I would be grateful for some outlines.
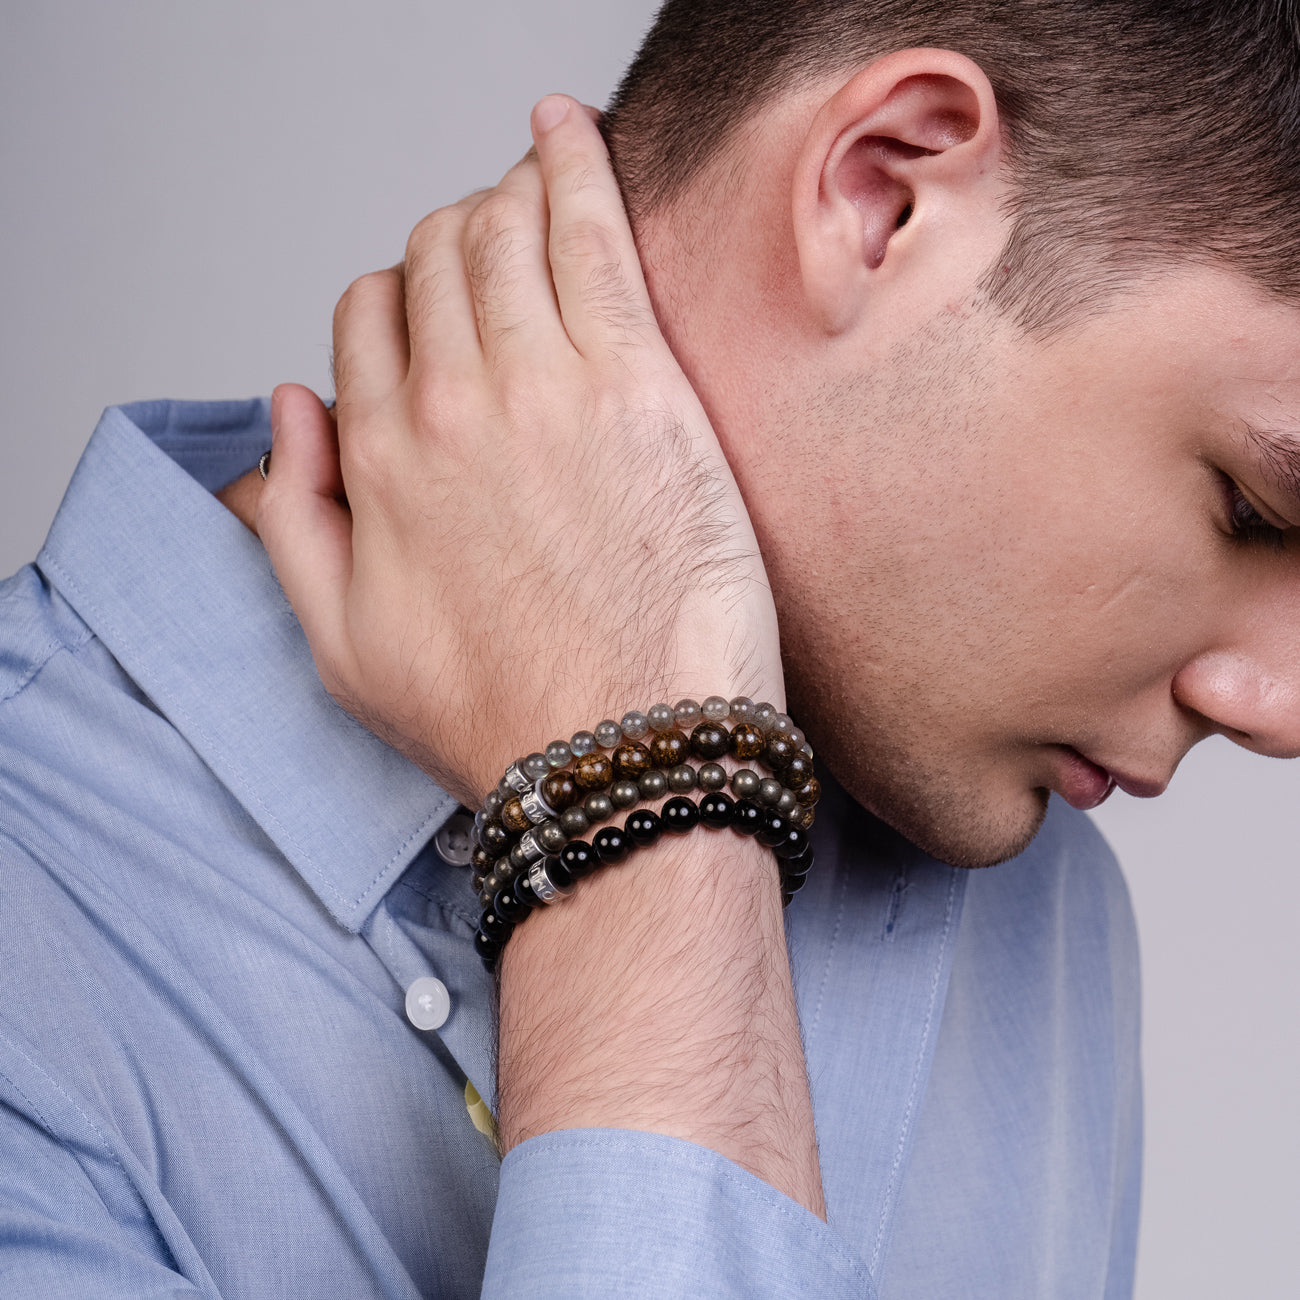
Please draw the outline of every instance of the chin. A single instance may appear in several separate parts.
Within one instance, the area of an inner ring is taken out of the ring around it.
[[[1047,812],[1050,793],[1044,789],[1025,790],[1018,798],[997,798],[978,791],[950,789],[942,793],[876,789],[853,795],[862,805],[930,856],[950,866],[972,869],[994,866],[1017,856],[1029,846],[1041,827]]]

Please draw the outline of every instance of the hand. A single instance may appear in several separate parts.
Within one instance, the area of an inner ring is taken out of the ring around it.
[[[412,233],[403,267],[361,278],[346,292],[335,313],[336,423],[316,396],[297,386],[276,390],[273,470],[258,503],[257,527],[310,642],[322,679],[335,698],[465,802],[477,802],[513,758],[608,716],[684,695],[747,694],[784,706],[776,616],[748,516],[705,413],[657,327],[609,161],[595,124],[573,101],[551,96],[533,114],[536,149],[496,187],[430,215]]]

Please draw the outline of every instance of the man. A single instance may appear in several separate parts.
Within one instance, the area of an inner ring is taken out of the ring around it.
[[[1133,944],[1122,887],[1100,845],[1047,791],[1087,806],[1115,779],[1153,794],[1186,747],[1213,729],[1278,754],[1295,748],[1295,598],[1285,471],[1296,419],[1294,306],[1260,288],[1286,289],[1286,241],[1227,238],[1238,213],[1145,187],[1132,127],[1117,155],[1135,168],[1123,214],[1067,194],[1069,175],[1032,196],[1033,87],[993,84],[973,28],[948,37],[978,60],[858,18],[871,43],[851,53],[810,10],[806,49],[750,6],[667,9],[611,125],[659,319],[693,389],[657,338],[592,129],[565,101],[547,101],[534,121],[550,216],[533,165],[416,232],[404,271],[358,284],[338,317],[340,479],[332,419],[301,389],[280,393],[268,489],[225,494],[262,532],[332,690],[467,801],[482,795],[513,755],[663,693],[782,694],[847,793],[937,857],[972,867],[1030,848],[1015,863],[973,876],[926,858],[833,792],[817,823],[819,865],[791,909],[792,990],[772,861],[744,842],[693,835],[593,878],[511,936],[501,957],[500,1194],[489,1245],[493,1168],[458,1099],[466,1075],[486,1093],[487,984],[469,968],[473,899],[426,840],[450,803],[321,701],[254,541],[154,449],[184,440],[226,466],[258,445],[258,412],[146,410],[110,417],[79,476],[80,505],[7,598],[22,620],[10,657],[11,948],[26,975],[7,1063],[5,1241],[30,1294],[463,1292],[487,1250],[487,1288],[505,1294],[1124,1294],[1130,1282],[1137,1143]],[[1007,31],[1000,80],[1028,50],[1054,107],[1115,20],[1116,5],[1073,14],[1067,35],[1030,5]],[[652,108],[683,45],[712,54],[688,111],[716,129],[705,148],[636,115],[636,76]],[[751,57],[769,72],[730,124],[709,116],[708,78]],[[1236,7],[1254,68],[1262,39],[1294,84],[1295,32]],[[148,550],[87,529],[149,497]],[[203,616],[234,574],[247,600],[239,629]],[[1274,172],[1244,168],[1277,199],[1285,122],[1270,119]],[[72,934],[73,953],[30,943],[25,927]],[[1169,52],[1181,90],[1201,54]],[[397,1017],[408,988],[425,1042]],[[656,191],[670,157],[696,164]],[[1232,88],[1258,117],[1258,88]]]

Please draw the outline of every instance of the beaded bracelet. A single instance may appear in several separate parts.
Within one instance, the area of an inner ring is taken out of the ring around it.
[[[625,714],[620,724],[609,720],[512,764],[475,819],[474,886],[484,910],[474,945],[491,971],[506,941],[533,908],[548,905],[572,892],[575,882],[600,867],[625,861],[635,849],[653,844],[664,830],[682,834],[701,826],[752,835],[772,849],[780,861],[783,904],[788,904],[813,863],[809,832],[821,790],[812,767],[813,753],[793,721],[769,704],[711,696],[701,705],[689,700]],[[589,843],[579,838],[596,823],[608,823],[616,810],[672,794],[657,812],[639,807],[622,826],[603,825]],[[747,767],[728,775],[718,759],[726,757],[759,762],[775,775],[764,778]],[[684,793],[697,787],[706,792],[698,804]],[[735,799],[723,793],[729,783]],[[703,760],[697,770],[689,760]]]

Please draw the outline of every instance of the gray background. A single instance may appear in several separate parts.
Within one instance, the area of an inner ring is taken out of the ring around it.
[[[231,397],[265,392],[286,378],[326,387],[330,312],[339,293],[356,274],[398,260],[407,231],[425,211],[492,180],[525,149],[529,105],[551,88],[602,103],[650,19],[652,0],[482,0],[472,7],[438,2],[176,3],[159,0],[86,0],[33,4],[0,4],[0,385],[0,573],[33,556],[101,407],[141,397]],[[1300,770],[1209,743],[1188,760],[1169,794],[1153,805],[1116,797],[1098,816],[1127,865],[1145,950],[1148,1170],[1139,1277],[1141,1297],[1295,1296],[1294,1230],[1300,1221],[1297,996],[1300,967],[1293,935],[1300,897],[1295,829]]]

